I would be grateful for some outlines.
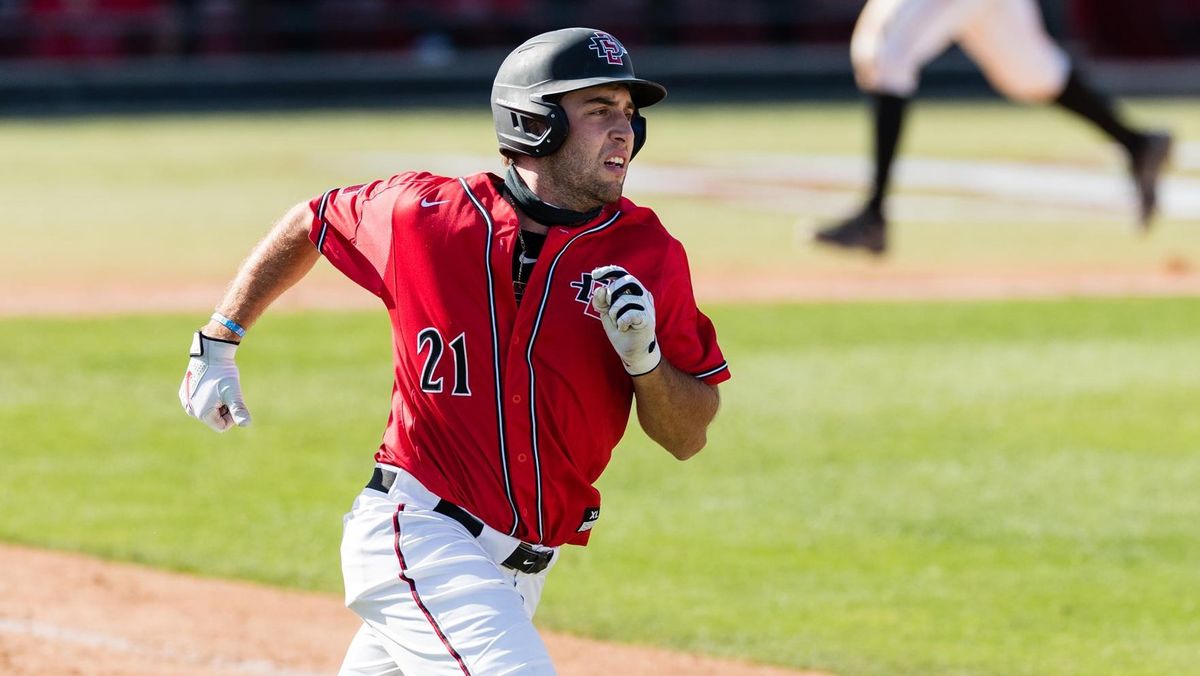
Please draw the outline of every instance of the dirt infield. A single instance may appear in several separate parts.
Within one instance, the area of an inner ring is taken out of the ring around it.
[[[290,676],[336,673],[341,657],[359,622],[335,596],[287,591],[243,583],[198,578],[68,554],[0,544],[0,672],[7,675],[126,674],[163,674],[220,676],[251,673]],[[748,676],[798,676],[796,672],[645,648],[617,645],[543,632],[561,674],[576,676],[623,674],[630,676],[662,676],[670,674]]]

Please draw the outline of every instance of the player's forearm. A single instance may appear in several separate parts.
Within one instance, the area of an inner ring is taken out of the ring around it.
[[[312,213],[306,202],[290,209],[254,249],[239,270],[216,310],[248,330],[276,298],[306,275],[319,257],[319,253],[308,237]],[[212,320],[204,327],[203,332],[211,337],[237,341],[239,337],[222,323]]]
[[[718,389],[678,370],[665,359],[653,372],[634,378],[638,420],[646,434],[678,459],[686,460],[700,451],[707,442],[706,429],[716,415],[719,404]]]

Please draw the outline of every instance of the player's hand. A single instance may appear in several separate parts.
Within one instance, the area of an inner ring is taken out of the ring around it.
[[[595,268],[591,274],[593,280],[604,284],[593,292],[591,303],[599,313],[607,335],[628,373],[633,376],[644,375],[654,370],[662,360],[655,333],[656,319],[653,296],[638,279],[619,266],[609,265]]]
[[[187,414],[200,420],[220,433],[234,426],[250,426],[251,416],[244,403],[240,385],[238,368],[234,360],[238,344],[212,339],[196,331],[193,337],[190,353],[191,357],[179,391],[179,398]]]

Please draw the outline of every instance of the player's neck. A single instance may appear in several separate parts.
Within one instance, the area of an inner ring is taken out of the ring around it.
[[[564,225],[568,226],[579,225],[598,217],[602,207],[597,207],[588,211],[578,211],[553,205],[543,200],[536,192],[539,187],[536,173],[520,171],[515,165],[510,165],[505,176],[504,185],[507,192],[512,198],[517,208],[518,213],[534,223],[544,226]],[[533,183],[533,188],[526,182],[526,178]]]

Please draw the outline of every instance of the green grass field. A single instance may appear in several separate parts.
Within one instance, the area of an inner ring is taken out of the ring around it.
[[[1200,583],[1199,501],[1200,422],[1192,411],[1200,391],[1200,365],[1194,360],[1200,300],[756,306],[713,310],[735,372],[707,451],[682,465],[633,432],[602,481],[606,514],[587,550],[572,549],[552,577],[539,616],[543,625],[567,631],[854,674],[1184,674],[1194,666],[1200,615],[1192,590]],[[189,316],[0,321],[4,471],[0,476],[0,538],[180,569],[333,592],[339,588],[337,549],[341,514],[366,478],[388,391],[386,327],[375,314],[288,314],[264,320],[240,358],[256,426],[220,437],[182,415],[174,398],[182,342],[195,319]]]
[[[1200,298],[928,303],[707,304],[734,372],[704,454],[679,464],[632,428],[600,483],[607,501],[591,547],[571,549],[552,575],[538,615],[541,625],[574,633],[855,675],[1180,674],[1193,672],[1200,649],[1200,418],[1193,413],[1200,396]],[[341,590],[337,547],[343,514],[368,475],[390,392],[386,318],[380,312],[268,313],[238,357],[255,426],[220,436],[184,416],[175,397],[189,334],[206,315],[201,307],[185,313],[86,318],[0,317],[0,540],[86,552],[173,569],[331,592]],[[148,286],[192,280],[218,294],[245,252],[283,208],[330,185],[362,181],[366,152],[489,152],[486,114],[406,114],[214,116],[0,123],[0,196],[6,205],[0,291],[17,294],[115,279]],[[825,255],[793,244],[794,213],[671,197],[657,210],[688,246],[697,276],[741,266],[849,271],[1036,264],[1154,268],[1166,256],[1196,257],[1200,241],[1195,222],[1168,220],[1148,239],[1085,221],[960,231],[945,223],[906,221],[898,255],[879,265]],[[861,153],[866,119],[855,104],[665,110],[653,119],[649,161],[684,164],[699,152]],[[1053,111],[994,104],[921,103],[907,148],[927,156],[1061,162],[1104,167],[1108,157],[1094,135]],[[1187,140],[1200,140],[1200,103],[1138,102],[1135,117],[1172,126]]]

